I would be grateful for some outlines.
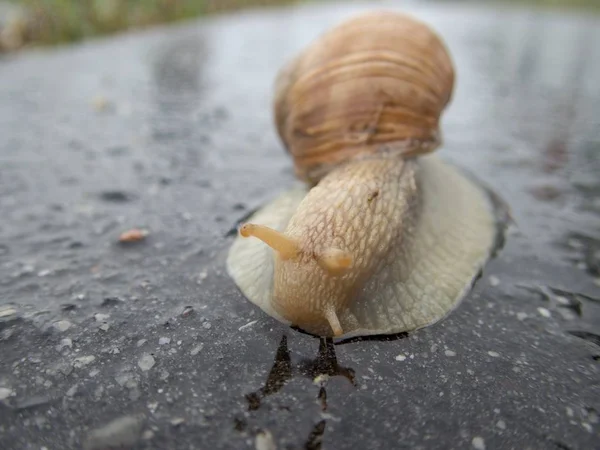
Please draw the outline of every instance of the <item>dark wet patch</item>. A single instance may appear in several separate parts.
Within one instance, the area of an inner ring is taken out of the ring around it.
[[[106,150],[109,155],[118,157],[119,156],[123,156],[129,153],[130,151],[129,147],[123,146],[113,146],[115,147],[110,147]]]
[[[338,363],[333,340],[329,338],[325,339],[321,338],[319,344],[318,356],[313,359],[303,359],[298,366],[301,373],[305,376],[314,379],[321,375],[326,375],[331,377],[336,376],[341,376],[347,379],[353,385],[355,385],[355,373],[354,369],[340,366]]]
[[[511,210],[507,202],[489,187],[486,190],[494,209],[494,213],[496,220],[496,231],[495,240],[491,254],[491,258],[497,257],[498,255],[506,245],[506,236],[509,227],[514,224],[514,220],[511,214]]]
[[[556,448],[560,450],[572,450],[572,448],[566,444],[563,443],[559,441],[553,440],[551,440],[551,442],[555,447]]]
[[[549,290],[555,294],[562,297],[574,302],[579,302],[579,305],[583,299],[585,301],[600,303],[600,298],[594,297],[578,292],[573,292],[561,289],[554,287],[548,287]]]
[[[575,330],[570,330],[566,332],[570,333],[569,334],[585,340],[594,344],[598,346],[600,346],[600,335],[593,333],[585,331]]]
[[[66,303],[61,305],[61,309],[64,311],[73,311],[79,307],[75,304],[71,303]]]
[[[107,297],[105,298],[104,298],[101,304],[102,307],[113,307],[121,305],[124,303],[124,300],[118,297]]]
[[[78,249],[84,247],[85,245],[82,241],[74,240],[67,243],[67,248],[72,249]]]
[[[99,197],[103,201],[115,203],[125,203],[133,201],[137,199],[136,195],[132,193],[120,190],[109,190],[100,192]]]
[[[578,316],[582,316],[585,302],[599,303],[600,299],[578,292],[573,292],[550,286],[517,284],[516,287],[537,294],[541,300],[549,302],[558,307],[567,308],[573,310]]]
[[[600,277],[600,238],[591,235],[578,232],[571,232],[565,237],[564,242],[560,244],[562,247],[574,253],[574,263],[583,264],[587,272],[591,275],[596,277]]]
[[[234,417],[233,421],[234,423],[234,429],[239,432],[242,432],[246,430],[248,425],[247,421],[244,418],[240,417]]]
[[[539,185],[533,186],[528,190],[536,200],[542,201],[549,202],[559,199],[562,194],[561,190],[557,187],[552,185]]]
[[[367,341],[371,341],[386,342],[400,340],[409,337],[409,333],[405,332],[395,334],[385,335],[359,336],[341,340],[335,342],[335,345],[340,345],[358,342]]]
[[[323,420],[314,425],[314,426],[310,433],[307,441],[304,447],[307,450],[321,450],[322,446],[322,442],[326,427],[326,422],[327,421]]]
[[[287,336],[284,335],[281,340],[276,352],[275,359],[264,386],[257,391],[246,395],[249,410],[255,410],[259,408],[261,404],[261,399],[277,392],[292,378],[292,369],[291,360],[287,344]]]
[[[303,358],[297,364],[293,364],[288,349],[287,338],[284,334],[277,349],[274,362],[264,386],[258,390],[245,396],[250,411],[254,411],[260,408],[263,398],[278,392],[293,378],[299,376],[318,381],[319,376],[331,377],[340,376],[346,378],[354,387],[355,383],[355,373],[353,369],[340,366],[337,361],[333,339],[320,339],[318,354],[314,359]],[[317,397],[324,411],[327,406],[326,400],[327,396],[324,385],[318,391]]]
[[[324,386],[319,389],[318,398],[321,407],[322,412],[327,410],[327,394]]]

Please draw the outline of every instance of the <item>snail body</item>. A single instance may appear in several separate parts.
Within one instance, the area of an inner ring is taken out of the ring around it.
[[[451,98],[454,76],[450,58],[440,39],[425,25],[405,15],[369,12],[341,24],[318,39],[281,71],[276,82],[275,121],[280,137],[293,158],[297,175],[306,185],[287,192],[255,213],[242,228],[227,257],[228,271],[247,298],[275,318],[317,335],[342,337],[410,331],[438,321],[459,303],[493,252],[498,230],[498,216],[487,190],[429,153],[440,145],[439,117]]]

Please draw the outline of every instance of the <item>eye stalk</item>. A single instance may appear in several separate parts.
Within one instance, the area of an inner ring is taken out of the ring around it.
[[[296,258],[301,252],[299,244],[293,239],[278,231],[266,226],[250,223],[246,223],[240,227],[239,232],[242,237],[255,237],[261,240],[279,254],[280,257],[284,260]],[[315,255],[316,260],[321,268],[325,270],[330,276],[342,276],[351,269],[353,260],[352,256],[348,253],[342,250],[335,248],[329,248]]]
[[[282,259],[291,259],[295,257],[299,254],[300,250],[299,246],[295,241],[284,234],[267,226],[249,223],[246,223],[240,227],[239,233],[243,237],[248,237],[252,236],[258,238],[278,253]]]
[[[317,263],[332,276],[341,276],[348,272],[351,269],[353,260],[350,254],[342,250],[335,248],[330,248],[325,250],[319,255],[317,257]]]

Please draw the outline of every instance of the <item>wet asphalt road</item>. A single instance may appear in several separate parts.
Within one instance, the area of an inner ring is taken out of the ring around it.
[[[236,221],[295,182],[290,162],[275,134],[270,107],[274,74],[287,59],[319,33],[364,6],[316,6],[232,15],[49,50],[34,50],[0,60],[0,449],[134,448],[139,449],[251,449],[274,441],[278,449],[406,448],[411,449],[593,449],[600,443],[600,92],[600,18],[437,5],[407,8],[442,34],[454,58],[458,77],[454,100],[443,120],[445,143],[441,155],[482,178],[511,205],[516,225],[499,257],[489,264],[475,289],[451,316],[435,326],[391,340],[356,340],[334,346],[282,326],[245,300],[225,273],[224,262]],[[118,235],[136,226],[150,231],[141,243],[118,244]]]

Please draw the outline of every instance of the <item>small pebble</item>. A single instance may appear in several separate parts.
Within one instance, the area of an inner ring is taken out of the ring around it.
[[[199,274],[196,282],[198,283],[196,284],[202,284],[202,283],[207,277],[207,272],[204,271]]]
[[[500,282],[499,278],[493,275],[492,275],[488,278],[490,286],[495,287],[499,285],[500,283]]]
[[[545,308],[541,307],[538,307],[537,309],[540,315],[546,318],[550,318],[551,316],[551,314],[549,310]]]
[[[88,356],[84,356],[76,358],[75,359],[74,365],[76,368],[80,368],[87,365],[91,363],[96,359],[94,355],[90,355]]]
[[[151,440],[154,436],[154,432],[151,430],[145,430],[142,435],[142,439],[145,440]]]
[[[139,389],[138,388],[134,388],[130,390],[128,395],[129,399],[133,401],[137,400],[141,397],[141,393]]]
[[[106,321],[109,317],[110,319],[110,315],[108,314],[106,314],[98,313],[94,315],[95,319],[97,322],[101,322]]]
[[[506,428],[506,424],[503,420],[499,420],[496,424],[497,428],[502,429],[500,430],[505,430]]]
[[[239,327],[238,330],[238,331],[242,331],[247,328],[251,327],[253,325],[258,322],[258,320],[254,320],[244,325]]]
[[[109,324],[101,324],[103,325],[99,326],[99,329],[103,331],[108,331],[109,327],[110,327]]]
[[[446,350],[445,353],[445,355],[449,357],[453,357],[456,356],[456,352],[450,350]]]
[[[255,439],[255,450],[275,450],[277,448],[272,435],[269,431],[263,430],[258,432]]]
[[[135,228],[124,232],[119,236],[119,242],[123,243],[136,242],[144,240],[149,234],[147,230]]]
[[[488,351],[488,355],[492,357],[499,357],[500,355],[500,354],[494,351]]]
[[[525,320],[528,316],[528,314],[523,312],[520,312],[516,314],[517,318],[517,319],[521,321]]]
[[[61,332],[63,332],[69,329],[72,325],[68,320],[62,320],[57,322],[56,322],[53,324],[54,328]]]
[[[477,436],[472,439],[472,447],[477,450],[485,450],[485,443],[483,438],[478,436]]]
[[[174,418],[170,420],[171,425],[176,427],[184,423],[185,421],[185,419],[180,417],[176,418]]]
[[[138,365],[142,371],[147,371],[151,369],[155,364],[155,360],[153,356],[149,354],[145,353],[147,354],[142,355],[138,362]]]
[[[194,311],[193,307],[189,306],[186,306],[181,314],[181,316],[185,318],[186,317],[190,316]]]
[[[163,337],[159,338],[159,345],[166,345],[170,344],[171,340],[170,338],[166,337]]]
[[[71,348],[72,346],[72,340],[69,338],[64,338],[66,339],[62,339],[60,343],[60,348],[67,347]]]
[[[130,448],[134,446],[139,439],[144,426],[145,418],[142,416],[125,416],[116,419],[101,427],[91,432],[87,440],[84,448],[87,450],[102,450],[110,448]]]
[[[94,110],[98,112],[106,111],[110,106],[110,103],[107,98],[101,95],[98,95],[93,98],[91,103]]]
[[[329,379],[329,375],[325,374],[316,375],[318,376],[313,379],[313,384],[318,385],[324,385]]]
[[[68,376],[72,373],[73,369],[73,366],[68,364],[61,364],[58,369],[63,375]]]
[[[395,358],[396,361],[404,361],[406,360],[406,356],[401,354],[399,356],[398,354]]]
[[[146,343],[148,341],[145,339],[139,339],[141,340],[137,341],[136,346],[139,347],[140,347]]]
[[[0,387],[0,401],[5,399],[12,395],[12,390],[4,387]]]
[[[104,387],[101,385],[100,385],[95,389],[94,394],[94,398],[97,400],[99,400],[104,392]]]
[[[125,386],[127,382],[128,382],[132,379],[132,375],[131,374],[126,372],[127,373],[122,373],[115,376],[115,380],[121,387]]]
[[[37,395],[31,397],[20,399],[15,406],[15,411],[23,411],[39,407],[40,406],[46,405],[52,401],[51,397],[44,395]]]
[[[199,345],[193,348],[190,352],[191,355],[194,356],[198,354],[203,348],[204,345],[202,344]]]
[[[7,317],[16,314],[17,311],[13,308],[7,307],[9,308],[1,309],[0,310],[0,318]]]
[[[69,397],[74,397],[76,394],[78,390],[78,386],[79,385],[75,384],[66,392],[66,395]]]

